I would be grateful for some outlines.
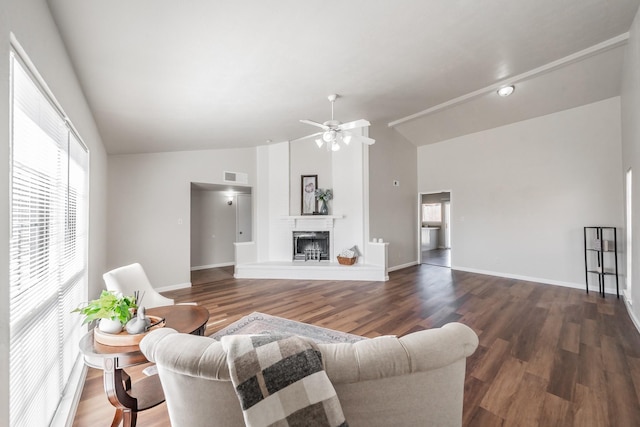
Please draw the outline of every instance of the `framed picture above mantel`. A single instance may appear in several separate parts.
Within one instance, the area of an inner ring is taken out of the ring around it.
[[[317,175],[301,175],[301,215],[313,215],[317,212],[318,204],[317,200],[315,196],[316,189],[318,188],[318,179]]]

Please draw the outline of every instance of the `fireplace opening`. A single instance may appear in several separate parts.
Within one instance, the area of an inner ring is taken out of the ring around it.
[[[293,261],[315,261],[330,260],[330,249],[329,241],[330,243],[330,231],[293,231]]]

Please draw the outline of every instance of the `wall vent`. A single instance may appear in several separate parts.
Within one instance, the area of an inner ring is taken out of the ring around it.
[[[226,182],[248,184],[248,174],[244,173],[236,172],[224,171],[223,174],[223,181]]]

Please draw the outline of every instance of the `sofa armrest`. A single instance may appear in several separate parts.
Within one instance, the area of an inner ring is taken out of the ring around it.
[[[157,363],[162,368],[193,377],[200,377],[208,379],[231,381],[226,360],[226,355],[220,342],[208,337],[179,333],[173,329],[165,327],[152,331],[143,338],[140,343],[140,349],[149,361]]]
[[[322,352],[328,376],[334,384],[372,380],[437,369],[464,359],[473,353],[478,345],[478,338],[475,332],[467,326],[459,323],[450,323],[442,327],[415,332],[399,338],[392,336],[384,336],[349,344],[318,344]]]

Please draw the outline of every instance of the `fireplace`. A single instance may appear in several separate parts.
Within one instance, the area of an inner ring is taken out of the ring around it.
[[[321,261],[330,259],[330,231],[293,231],[293,261]]]

